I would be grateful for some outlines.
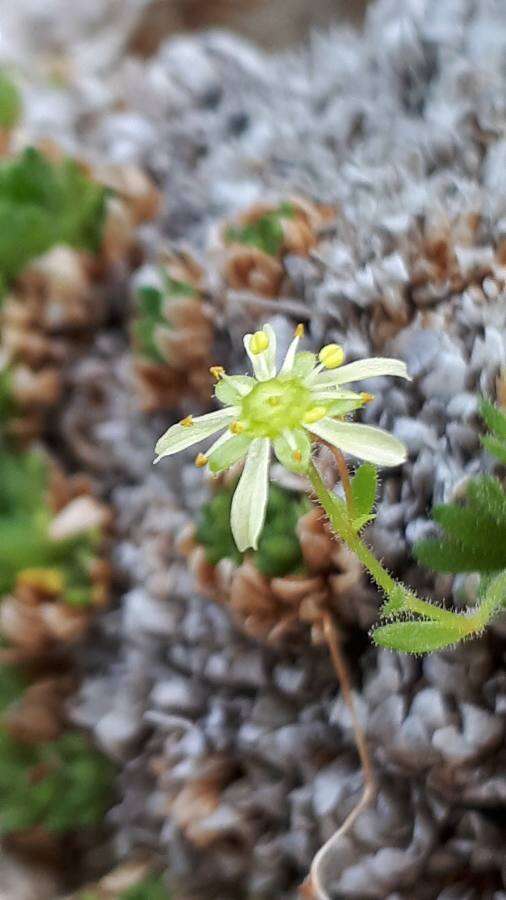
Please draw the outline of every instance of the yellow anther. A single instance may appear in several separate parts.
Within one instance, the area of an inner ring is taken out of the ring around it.
[[[182,427],[187,428],[193,425],[193,419],[192,415],[188,415],[183,419],[179,423]]]
[[[363,403],[367,403],[371,402],[375,399],[375,395],[372,394],[367,392],[361,392],[360,397],[363,402]]]
[[[198,468],[202,468],[206,466],[208,461],[208,457],[201,453],[199,453],[195,459],[195,464]]]
[[[303,338],[305,334],[305,329],[303,324],[301,323],[300,323],[296,326],[295,331],[295,336],[299,338]]]
[[[326,414],[326,408],[321,406],[317,406],[310,409],[305,413],[304,418],[304,423],[311,424],[316,422],[323,418]]]
[[[225,374],[225,370],[222,366],[216,365],[218,366],[213,366],[209,368],[210,373],[216,380],[220,380]]]
[[[267,401],[270,406],[275,407],[279,406],[281,401],[280,397],[278,396],[270,396]]]
[[[244,424],[238,421],[234,421],[230,426],[230,430],[233,434],[238,435],[244,432],[245,428]]]
[[[254,333],[251,338],[250,343],[250,352],[256,355],[261,353],[266,350],[269,346],[269,337],[265,331],[260,330]]]
[[[302,461],[302,454],[300,450],[297,450],[293,452],[293,459],[298,463]]]
[[[328,344],[322,348],[319,354],[319,360],[326,369],[333,369],[339,367],[344,361],[345,356],[343,348],[337,344]]]

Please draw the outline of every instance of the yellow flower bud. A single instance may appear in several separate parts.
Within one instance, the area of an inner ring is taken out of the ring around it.
[[[230,426],[230,430],[234,435],[238,435],[244,432],[245,428],[244,424],[238,421],[234,421]]]
[[[251,338],[250,343],[250,352],[254,354],[254,355],[258,355],[264,351],[269,347],[269,337],[266,332],[261,330],[254,333]]]
[[[337,344],[328,344],[322,348],[319,354],[319,360],[326,369],[333,369],[339,367],[344,361],[345,356],[343,348]]]
[[[189,415],[182,419],[179,424],[183,427],[186,428],[193,426],[193,419],[192,415]]]
[[[316,422],[325,417],[326,413],[326,408],[321,406],[315,406],[310,409],[305,413],[304,418],[304,422],[307,424],[312,424]]]
[[[202,468],[206,466],[208,461],[208,457],[201,453],[199,453],[195,459],[195,464],[198,468]]]

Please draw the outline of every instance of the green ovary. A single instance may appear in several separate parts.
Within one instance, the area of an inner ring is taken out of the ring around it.
[[[272,439],[281,434],[286,429],[293,429],[302,425],[305,413],[314,405],[310,392],[298,379],[275,378],[265,382],[258,383],[242,402],[241,413],[239,417],[240,422],[246,426],[246,431],[256,437],[268,437]]]

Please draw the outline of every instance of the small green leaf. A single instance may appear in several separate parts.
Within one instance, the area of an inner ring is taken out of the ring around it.
[[[392,616],[400,612],[406,608],[406,592],[404,587],[400,583],[395,583],[381,609],[381,617],[387,617]]]
[[[506,413],[492,403],[488,400],[484,398],[481,402],[479,408],[481,415],[489,429],[496,437],[501,439],[506,444]]]
[[[501,439],[490,436],[486,436],[481,439],[482,444],[486,450],[502,464],[506,465],[506,443]]]
[[[496,521],[500,526],[506,526],[506,493],[498,479],[490,475],[482,475],[475,478],[471,479],[467,487],[467,496],[471,505],[472,505],[483,515],[488,515]]]
[[[420,541],[414,546],[414,554],[418,562],[438,572],[447,573],[472,572],[491,572],[498,571],[503,568],[505,550],[504,546],[495,545],[491,542],[486,555],[479,549],[453,541],[433,538]]]
[[[382,647],[404,653],[418,654],[431,652],[451,646],[462,638],[461,629],[433,621],[407,621],[403,622],[395,622],[380,626],[372,631],[371,635],[375,644]]]
[[[254,246],[271,256],[277,256],[283,244],[284,236],[281,220],[285,218],[292,218],[295,213],[294,207],[288,203],[283,203],[274,211],[267,213],[256,221],[241,227],[231,226],[227,228],[225,235],[227,242],[235,242],[245,245]]]
[[[375,466],[369,463],[365,463],[358,468],[351,481],[351,486],[354,509],[354,514],[358,517],[370,517],[375,503],[377,490],[377,470]]]
[[[367,525],[375,519],[375,515],[365,515],[354,518],[352,521],[352,526],[356,532],[360,531]]]

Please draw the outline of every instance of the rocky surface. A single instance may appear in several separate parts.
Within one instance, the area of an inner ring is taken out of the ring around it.
[[[363,417],[394,431],[410,448],[403,471],[383,473],[378,517],[367,537],[388,566],[438,599],[473,600],[473,579],[435,580],[415,567],[409,554],[414,541],[430,532],[430,506],[455,494],[467,476],[490,464],[480,449],[475,397],[480,390],[503,398],[506,351],[506,264],[504,14],[500,1],[381,0],[371,8],[363,37],[343,29],[318,34],[299,52],[267,56],[235,36],[215,33],[169,41],[146,61],[126,59],[106,80],[80,73],[66,90],[27,85],[27,135],[42,136],[53,130],[64,145],[97,160],[137,164],[154,176],[166,200],[158,224],[145,226],[141,237],[153,263],[166,246],[188,245],[204,264],[220,363],[243,369],[241,333],[267,315],[285,345],[296,321],[306,321],[311,345],[332,340],[344,344],[348,358],[390,354],[405,358],[414,381],[407,389],[387,381],[364,386],[378,395]],[[143,846],[158,851],[182,895],[196,898],[294,898],[317,849],[333,834],[359,797],[362,784],[348,713],[338,694],[331,664],[323,648],[270,650],[236,632],[223,608],[201,598],[175,548],[177,535],[198,509],[208,488],[187,460],[151,466],[152,443],[172,417],[149,418],[139,413],[124,321],[123,334],[104,331],[86,359],[77,363],[58,437],[63,453],[91,470],[117,510],[116,562],[123,587],[117,608],[103,617],[99,636],[82,665],[88,676],[73,706],[74,720],[94,730],[98,743],[122,764],[122,801],[113,812],[119,856]],[[501,826],[506,798],[504,743],[504,652],[500,622],[485,638],[454,651],[414,661],[371,649],[366,633],[356,628],[347,643],[359,711],[374,756],[379,787],[378,798],[324,862],[325,882],[330,898],[504,900],[506,892]],[[214,240],[222,221],[257,202],[277,202],[295,194],[330,206],[335,212],[309,256],[285,255],[279,296],[267,300],[227,283]]]

